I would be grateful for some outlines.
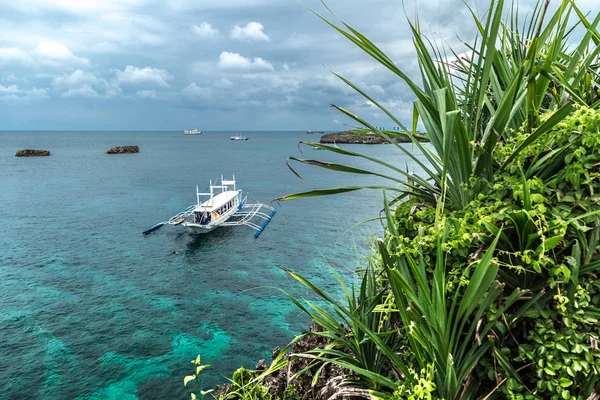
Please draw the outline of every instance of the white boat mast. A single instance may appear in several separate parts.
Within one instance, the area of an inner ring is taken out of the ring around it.
[[[223,180],[223,177],[220,178],[222,178],[221,181],[222,185],[227,189],[224,190],[228,191],[229,190],[229,186],[233,186],[233,191],[237,191],[236,186],[235,176],[233,174],[233,179],[231,180]]]
[[[196,185],[197,205],[199,209],[201,205],[202,204],[200,198],[202,196],[210,196],[210,204],[208,204],[212,207],[214,203],[213,201],[213,197],[214,195],[213,190],[214,186],[212,184],[212,179],[210,182],[210,192],[208,193],[203,193],[199,192],[199,190],[198,185]]]

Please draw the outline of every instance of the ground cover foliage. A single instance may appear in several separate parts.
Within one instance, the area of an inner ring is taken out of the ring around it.
[[[412,139],[412,147],[395,146],[421,168],[420,174],[350,150],[314,143],[306,144],[348,156],[365,158],[389,170],[389,174],[316,160],[293,158],[293,161],[342,172],[384,177],[388,184],[331,188],[284,196],[281,201],[367,189],[385,190],[382,238],[373,241],[373,252],[360,270],[360,285],[348,288],[338,276],[345,298],[341,302],[291,270],[283,269],[317,296],[320,301],[289,297],[321,327],[295,339],[295,344],[310,335],[324,338],[320,345],[297,354],[281,352],[264,372],[238,373],[237,389],[220,397],[235,399],[346,397],[410,399],[592,399],[600,397],[600,148],[599,51],[598,15],[584,15],[574,2],[565,0],[550,14],[547,2],[539,2],[533,13],[521,21],[516,6],[493,0],[483,17],[472,10],[473,22],[479,33],[466,55],[427,40],[417,21],[410,23],[421,72],[421,82],[415,82],[375,45],[348,24],[338,25],[318,16],[406,83],[415,95],[413,126],[405,126],[377,101],[345,78],[339,77],[388,115],[403,131],[380,131],[348,110],[335,106],[342,112],[381,136],[404,135]],[[301,358],[309,361],[301,369],[287,374],[290,397],[271,390],[266,378]],[[304,373],[311,373],[314,388],[298,393],[294,380]],[[414,134],[421,120],[432,144],[422,144]],[[339,367],[337,376],[320,379],[320,371],[331,365]],[[584,32],[575,44],[570,38],[573,32]],[[424,154],[426,163],[412,154],[415,148]]]

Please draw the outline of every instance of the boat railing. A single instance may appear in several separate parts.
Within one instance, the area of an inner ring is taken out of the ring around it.
[[[221,224],[221,226],[237,226],[244,225],[255,229],[254,237],[258,237],[266,227],[276,211],[275,208],[265,204],[258,203],[254,204],[244,204],[233,216],[237,220],[229,220]],[[257,217],[263,222],[254,222],[253,219]],[[268,212],[262,212],[264,207]]]
[[[176,224],[180,224],[182,222],[181,218],[183,217],[187,218],[188,216],[192,215],[194,207],[196,206],[189,206],[187,209],[171,217],[167,222],[168,224],[172,224],[172,225]]]
[[[211,188],[214,189],[222,189],[226,190],[230,187],[227,185],[212,185]]]

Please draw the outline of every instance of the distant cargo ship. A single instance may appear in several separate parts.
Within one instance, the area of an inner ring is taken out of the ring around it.
[[[190,130],[184,130],[184,135],[198,135],[202,134],[202,130],[192,129]]]

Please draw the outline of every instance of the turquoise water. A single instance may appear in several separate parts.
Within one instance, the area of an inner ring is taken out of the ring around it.
[[[252,200],[267,202],[288,193],[322,187],[376,182],[373,178],[344,175],[304,166],[298,167],[308,183],[298,180],[285,165],[286,156],[298,156],[297,141],[317,138],[298,132],[234,132],[248,135],[249,141],[231,141],[229,132],[207,132],[200,136],[185,136],[178,132],[0,132],[0,379],[0,398],[103,399],[152,399],[187,398],[182,378],[192,371],[190,361],[200,353],[204,362],[212,365],[203,377],[205,387],[221,383],[239,366],[253,367],[259,358],[269,358],[273,347],[284,345],[307,326],[307,320],[278,289],[304,294],[277,266],[281,264],[312,279],[333,293],[338,293],[329,265],[352,281],[352,271],[367,252],[365,237],[382,229],[377,223],[352,228],[356,224],[380,212],[382,193],[365,191],[325,198],[285,202],[258,240],[247,227],[222,228],[207,235],[194,235],[180,227],[168,226],[146,237],[140,232],[193,204],[196,183],[203,189],[211,178],[235,175],[239,186]],[[404,166],[404,157],[392,146],[355,146],[351,147]],[[18,158],[13,155],[20,148],[50,149],[51,157]],[[140,154],[106,155],[107,147],[133,144],[140,146]],[[342,161],[342,156],[307,149],[305,156]],[[368,164],[353,159],[358,166]]]

